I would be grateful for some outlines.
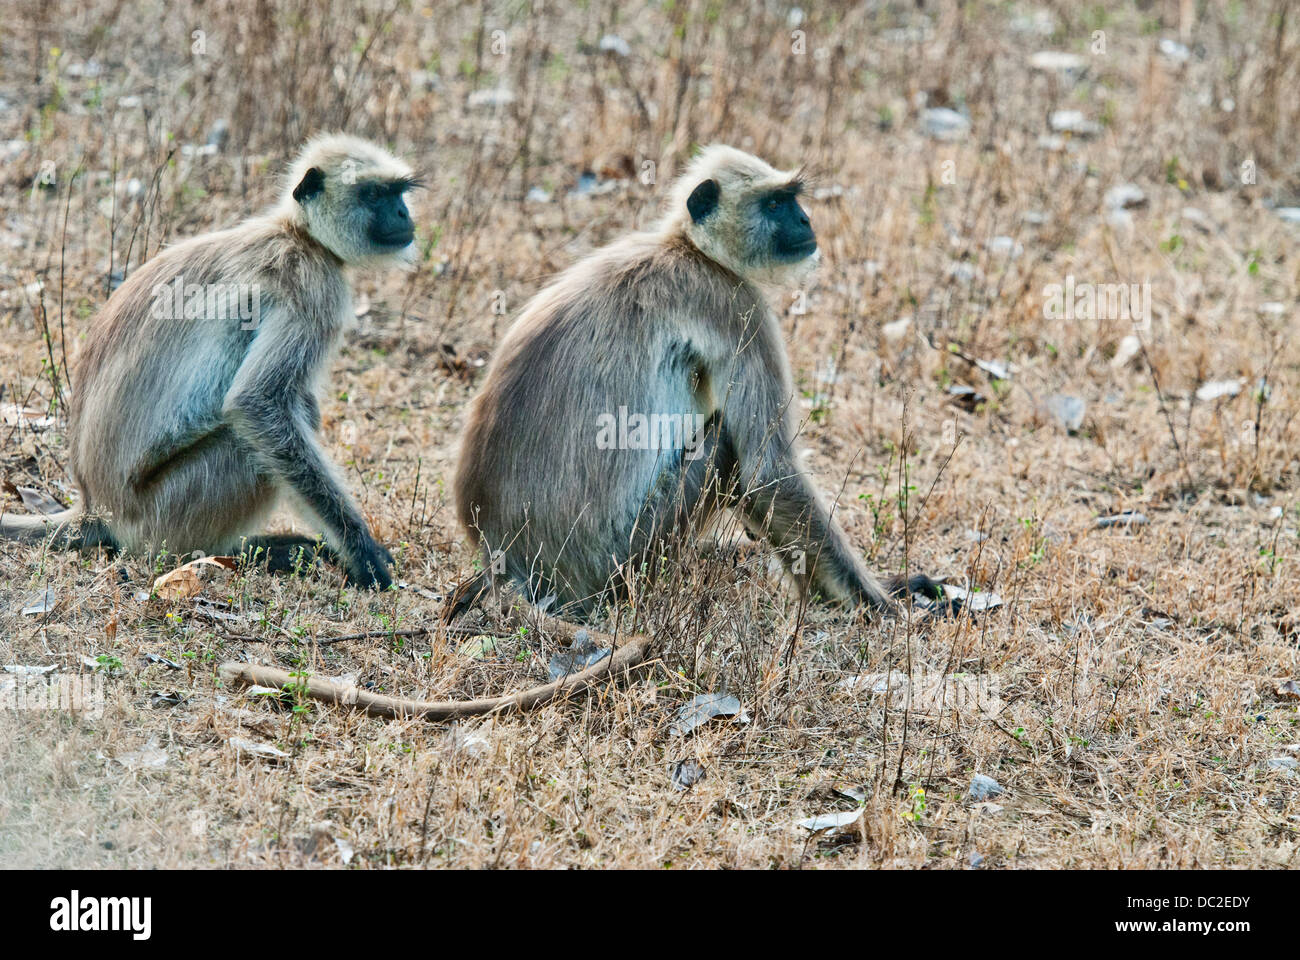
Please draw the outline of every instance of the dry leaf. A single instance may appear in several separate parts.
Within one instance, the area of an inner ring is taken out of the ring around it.
[[[3,417],[4,423],[10,425],[23,425],[33,429],[44,429],[55,424],[55,419],[47,415],[45,411],[22,407],[17,404],[11,403],[0,407],[0,413]]]
[[[671,781],[673,789],[679,791],[684,791],[706,776],[706,769],[696,759],[688,759],[675,763],[671,772]]]
[[[122,754],[116,757],[117,762],[129,770],[156,769],[164,767],[167,760],[166,751],[158,746],[156,740],[150,739],[148,743],[140,750]]]
[[[728,718],[736,717],[739,723],[748,723],[750,719],[736,696],[722,694],[702,694],[696,696],[687,704],[679,709],[677,716],[670,728],[670,732],[675,735],[684,735],[691,732],[702,724],[715,717]]]
[[[21,609],[21,616],[42,616],[54,610],[58,602],[57,597],[52,588],[47,587],[42,593],[28,598]]]
[[[174,600],[187,599],[197,595],[203,590],[203,577],[200,572],[212,567],[220,569],[233,570],[237,568],[236,558],[226,556],[214,557],[205,556],[188,562],[177,568],[158,577],[152,585],[152,593],[163,600]]]
[[[488,635],[476,635],[465,641],[458,649],[459,654],[475,659],[488,659],[498,654],[498,638]]]
[[[16,489],[25,506],[34,513],[46,515],[52,515],[62,512],[65,508],[62,504],[43,493],[32,488],[19,486]]]
[[[552,656],[548,666],[549,679],[553,681],[578,673],[610,655],[611,648],[594,648],[594,642],[586,645],[575,645]]]
[[[825,832],[832,835],[841,833],[855,835],[860,835],[862,831],[862,820],[864,807],[860,807],[847,811],[820,815],[798,821],[797,825],[815,835]]]
[[[291,755],[269,744],[263,744],[236,737],[230,737],[227,742],[238,754],[247,754],[263,758],[275,760],[289,759]]]

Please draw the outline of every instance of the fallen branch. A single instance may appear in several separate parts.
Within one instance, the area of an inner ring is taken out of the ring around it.
[[[303,678],[283,669],[237,662],[227,662],[220,667],[220,675],[228,682],[284,689],[291,686],[311,698],[324,702],[356,707],[369,715],[393,719],[418,718],[435,721],[515,710],[529,710],[561,698],[584,693],[606,678],[633,669],[645,660],[651,641],[647,635],[635,635],[615,648],[612,636],[595,631],[585,631],[592,640],[607,643],[614,648],[610,655],[578,673],[512,695],[463,701],[427,701],[385,696],[351,686],[345,687],[317,678]],[[583,629],[542,614],[543,621],[554,628],[570,644]]]
[[[344,642],[375,639],[404,638],[421,638],[438,633],[438,628],[406,628],[394,630],[375,630],[331,637],[318,638],[314,641],[319,647]],[[486,631],[477,631],[467,628],[450,626],[443,628],[446,634],[457,636],[488,636],[505,639],[510,637],[514,634],[494,633]],[[305,638],[294,638],[300,642]]]

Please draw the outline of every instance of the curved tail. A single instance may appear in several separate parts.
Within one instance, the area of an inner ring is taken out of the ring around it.
[[[114,544],[102,520],[85,517],[83,506],[79,504],[53,514],[11,514],[0,511],[0,538],[23,541],[36,541],[52,538],[57,546],[76,547]]]

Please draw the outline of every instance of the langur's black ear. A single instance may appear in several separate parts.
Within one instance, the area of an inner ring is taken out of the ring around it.
[[[717,208],[720,197],[720,188],[717,182],[711,178],[699,184],[692,192],[687,200],[687,208],[693,222],[698,223],[705,219]]]
[[[325,183],[324,175],[318,168],[312,167],[306,172],[298,185],[294,188],[292,195],[296,202],[301,203],[323,191]]]

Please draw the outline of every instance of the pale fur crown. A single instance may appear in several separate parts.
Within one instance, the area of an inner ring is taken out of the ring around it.
[[[288,170],[277,212],[304,227],[312,237],[346,263],[353,265],[379,265],[413,263],[415,256],[415,243],[395,253],[376,254],[366,238],[367,211],[356,202],[356,185],[369,181],[414,181],[410,166],[383,148],[367,140],[347,134],[322,134],[311,139],[303,146]],[[302,203],[295,199],[294,190],[314,167],[324,175],[324,192]]]
[[[780,171],[756,156],[727,145],[715,144],[706,147],[693,159],[672,186],[665,215],[658,226],[663,233],[680,233],[710,259],[745,278],[771,284],[784,284],[809,272],[820,259],[819,252],[801,262],[776,264],[764,255],[764,224],[753,215],[752,201],[761,194],[797,184],[803,179],[799,170]],[[710,178],[718,183],[721,196],[718,209],[702,223],[696,225],[687,209],[687,201],[697,186]]]

